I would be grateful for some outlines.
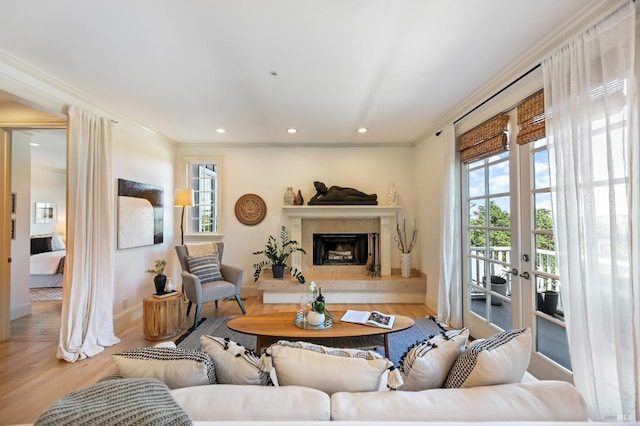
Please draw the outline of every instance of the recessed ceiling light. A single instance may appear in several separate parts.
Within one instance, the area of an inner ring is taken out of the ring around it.
[[[366,133],[368,130],[368,128],[362,127],[360,128],[358,128],[357,131],[359,133]]]
[[[31,142],[30,145],[31,146],[37,147],[41,145],[40,144],[33,142]]]
[[[297,129],[295,128],[288,128],[287,131],[288,133],[293,134],[297,133]]]
[[[217,133],[222,134],[226,133],[227,131],[226,129],[222,128],[217,128],[216,131]]]

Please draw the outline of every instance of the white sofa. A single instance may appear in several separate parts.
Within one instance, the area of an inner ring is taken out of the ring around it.
[[[434,389],[416,392],[404,391],[340,392],[329,395],[319,390],[298,386],[269,387],[250,385],[210,385],[189,387],[171,390],[172,397],[189,414],[193,421],[218,425],[222,421],[316,421],[363,422],[382,421],[386,423],[398,421],[431,422],[560,421],[587,422],[587,410],[584,400],[571,384],[558,381],[534,381],[521,383],[458,389]]]
[[[393,423],[484,422],[587,422],[588,416],[585,401],[571,384],[559,381],[538,381],[526,372],[530,342],[530,330],[521,329],[504,332],[464,350],[467,330],[452,330],[414,346],[406,353],[399,370],[387,359],[373,352],[320,346],[309,343],[281,341],[273,344],[260,357],[236,343],[220,337],[201,336],[201,351],[179,349],[171,342],[163,347],[133,349],[114,356],[122,381],[112,377],[69,395],[41,416],[41,424],[70,420],[90,409],[96,420],[111,417],[121,422],[131,416],[172,419],[178,424],[194,423],[215,425],[254,422],[281,424],[303,422],[307,425],[332,423],[355,425],[376,422]]]

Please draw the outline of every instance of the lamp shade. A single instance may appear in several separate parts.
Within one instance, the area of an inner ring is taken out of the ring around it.
[[[177,206],[183,206],[181,207],[190,206],[194,206],[194,191],[190,188],[178,188],[175,190],[174,205]]]

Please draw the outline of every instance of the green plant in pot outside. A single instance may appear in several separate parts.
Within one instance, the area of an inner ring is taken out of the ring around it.
[[[295,252],[300,252],[306,254],[305,250],[299,246],[297,241],[289,239],[287,228],[282,226],[280,234],[280,241],[278,242],[274,236],[269,236],[264,250],[253,252],[254,255],[264,255],[267,259],[253,265],[254,271],[254,281],[258,281],[260,275],[265,267],[271,267],[274,278],[283,278],[284,274],[284,270],[287,266],[287,262],[291,254]],[[294,269],[291,275],[296,278],[301,284],[305,282],[305,279],[301,272]]]
[[[154,279],[154,283],[156,290],[156,294],[164,294],[164,291],[167,278],[164,274],[164,270],[167,263],[165,259],[157,259],[154,264],[154,268],[146,270],[147,273],[151,273],[155,275]]]

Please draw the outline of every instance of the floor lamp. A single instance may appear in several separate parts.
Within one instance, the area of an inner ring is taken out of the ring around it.
[[[180,225],[181,233],[181,245],[184,245],[184,223],[185,207],[190,207],[194,205],[194,191],[190,188],[178,188],[175,190],[174,205],[178,207],[182,207],[182,212]]]

